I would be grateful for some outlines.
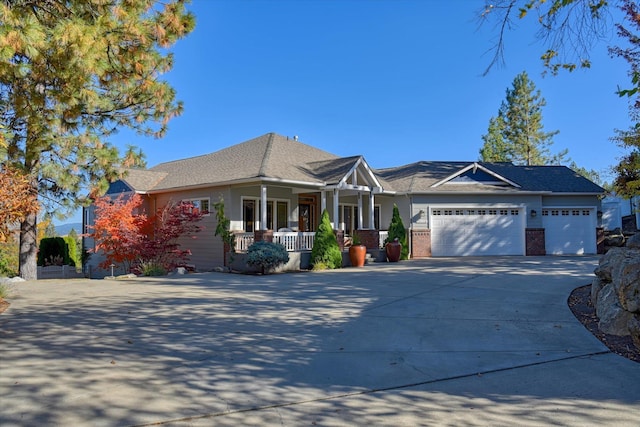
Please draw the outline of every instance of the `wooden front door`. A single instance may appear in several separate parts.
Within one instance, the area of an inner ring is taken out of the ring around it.
[[[315,231],[318,223],[317,216],[317,197],[314,195],[300,195],[298,201],[299,223],[299,231],[304,232],[311,232]]]

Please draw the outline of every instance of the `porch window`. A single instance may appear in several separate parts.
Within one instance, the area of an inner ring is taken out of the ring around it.
[[[358,207],[355,205],[340,205],[339,213],[340,217],[339,219],[340,227],[346,234],[351,235],[358,227]],[[376,230],[380,230],[380,205],[374,205],[374,222],[373,226]],[[366,227],[368,220],[366,217],[367,208],[365,206],[364,211],[365,216],[364,220],[364,224]],[[370,224],[368,228],[372,228]]]
[[[282,228],[288,228],[289,224],[288,223],[288,201],[279,201],[267,200],[267,229],[274,230],[278,230]],[[275,218],[275,225],[274,222],[274,216]]]
[[[287,228],[289,225],[289,202],[285,200],[267,200],[267,221],[266,228],[272,230],[277,230],[281,228]],[[243,227],[246,232],[253,232],[258,229],[261,216],[261,204],[259,199],[242,198]]]
[[[243,227],[246,232],[255,232],[256,214],[256,199],[243,199],[242,203],[243,207],[242,209],[243,215]]]

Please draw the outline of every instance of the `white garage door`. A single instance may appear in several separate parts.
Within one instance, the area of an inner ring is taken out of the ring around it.
[[[542,210],[542,222],[545,229],[545,241],[546,253],[559,255],[564,254],[595,254],[597,250],[596,245],[596,230],[597,222],[595,209],[591,208],[550,208]]]
[[[433,256],[466,256],[489,255],[525,255],[525,246],[524,215],[521,209],[515,208],[476,208],[472,209],[448,208],[436,208],[431,210],[431,247]]]

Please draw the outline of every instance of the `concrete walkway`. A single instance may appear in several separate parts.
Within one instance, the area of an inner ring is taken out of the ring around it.
[[[444,425],[557,425],[640,426],[640,365],[611,353],[574,318],[565,301],[573,288],[590,283],[597,257],[504,257],[494,258],[433,259],[317,273],[282,274],[262,277],[213,273],[126,281],[90,280],[28,282],[15,285],[11,308],[0,316],[0,426],[96,426],[165,425],[175,426],[302,425]]]

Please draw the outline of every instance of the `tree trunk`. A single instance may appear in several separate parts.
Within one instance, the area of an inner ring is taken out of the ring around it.
[[[25,280],[37,280],[37,214],[33,213],[28,215],[21,223],[20,232],[19,274],[19,276]]]

